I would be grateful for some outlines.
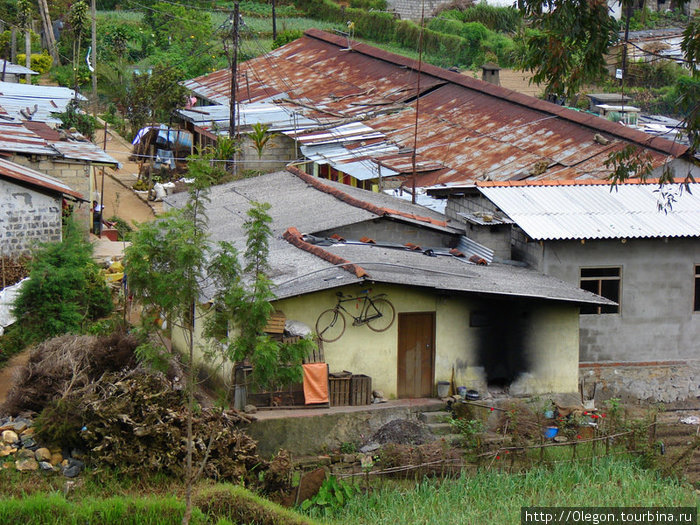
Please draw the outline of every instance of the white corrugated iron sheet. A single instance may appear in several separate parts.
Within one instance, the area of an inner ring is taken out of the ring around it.
[[[669,184],[660,189],[657,184],[624,184],[614,187],[609,184],[506,186],[478,186],[479,191],[507,215],[534,240],[678,237],[700,237],[700,183],[686,185],[680,184]],[[671,195],[675,200],[670,207],[662,205],[669,201],[663,195]]]

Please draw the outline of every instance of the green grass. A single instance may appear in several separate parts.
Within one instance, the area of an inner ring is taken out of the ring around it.
[[[0,523],[7,525],[45,525],[81,523],[99,523],[103,525],[172,525],[180,522],[185,508],[184,503],[173,497],[160,497],[138,498],[115,497],[104,499],[96,499],[92,498],[79,501],[69,501],[62,494],[54,493],[52,494],[37,494],[20,499],[5,500],[0,502]],[[203,524],[210,522],[202,512],[194,508],[191,524]]]
[[[655,472],[641,469],[633,460],[604,458],[591,465],[564,463],[550,469],[536,468],[522,474],[512,474],[496,470],[481,471],[475,475],[440,481],[433,479],[423,480],[415,485],[405,482],[390,482],[382,486],[381,482],[373,481],[374,490],[363,496],[353,498],[347,505],[332,516],[337,523],[379,525],[438,523],[442,525],[461,525],[468,523],[519,524],[521,506],[697,506],[700,501],[692,487],[669,478],[663,478]]]

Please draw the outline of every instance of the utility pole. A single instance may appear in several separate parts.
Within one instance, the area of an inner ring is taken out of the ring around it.
[[[276,19],[276,0],[271,0],[272,14],[272,31],[273,41],[277,38]]]
[[[49,53],[53,60],[53,64],[58,65],[60,64],[60,59],[57,50],[55,37],[49,11],[48,9],[47,0],[38,0],[38,5],[43,27],[47,46]]]
[[[237,135],[236,122],[236,101],[237,79],[238,40],[239,38],[239,1],[236,0],[234,4],[232,35],[232,55],[230,67],[231,74],[230,89],[230,104],[229,127],[229,137],[233,138]]]
[[[92,51],[91,55],[92,77],[92,88],[93,110],[93,114],[96,114],[97,110],[97,80],[96,63],[97,47],[96,24],[96,0],[91,0],[91,41]],[[106,135],[106,128],[105,130],[105,137]]]
[[[625,27],[624,42],[622,54],[622,77],[620,80],[620,85],[623,86],[626,78],[627,70],[628,47],[629,37],[630,20],[632,15],[632,0],[626,0],[626,2],[622,1],[624,6],[626,3],[626,18]]]
[[[419,117],[420,84],[422,69],[423,34],[424,30],[425,0],[423,0],[420,23],[420,29],[418,47],[419,45],[418,70],[418,75],[416,87],[416,100],[415,115],[414,136],[414,140],[412,158],[412,203],[416,204],[416,175],[417,177],[416,166],[417,140]]]
[[[15,63],[16,63],[17,49],[17,32],[15,27],[13,26],[11,29],[11,45],[10,62]]]

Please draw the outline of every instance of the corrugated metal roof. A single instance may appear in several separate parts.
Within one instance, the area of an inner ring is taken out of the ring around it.
[[[467,259],[469,259],[473,256],[479,257],[485,260],[489,264],[493,263],[494,251],[464,235],[461,235],[458,244],[458,250],[464,254]]]
[[[88,99],[71,89],[63,87],[24,84],[4,82],[0,82],[0,95],[19,97],[29,99],[35,98],[42,99],[76,99],[84,101]]]
[[[45,155],[53,157],[61,157],[75,160],[88,161],[96,163],[119,166],[119,162],[105,152],[92,142],[73,140],[62,140],[57,132],[40,122],[28,122],[23,124],[15,123],[4,123],[0,121],[0,151],[4,151],[21,154]]]
[[[93,143],[88,141],[81,142],[75,141],[58,141],[51,144],[64,158],[93,162],[91,163],[119,166],[119,162]]]
[[[237,104],[237,118],[242,129],[249,128],[256,124],[267,124],[270,131],[283,131],[306,128],[317,125],[317,122],[306,117],[302,114],[288,107],[272,103],[261,102],[257,103],[247,103]],[[206,129],[212,129],[215,125],[221,130],[228,130],[229,126],[230,111],[228,101],[222,105],[198,106],[188,110],[178,110],[177,113],[186,120]]]
[[[633,144],[650,153],[653,167],[661,166],[668,158],[683,155],[688,148],[606,120],[600,117],[562,107],[463,75],[424,64],[421,75],[420,110],[416,153],[418,157],[418,185],[423,186],[457,181],[496,180],[605,178],[610,172],[605,164],[610,153]],[[417,62],[364,44],[353,43],[351,52],[347,50],[347,39],[310,29],[304,37],[240,65],[246,77],[239,80],[237,98],[254,101],[286,93],[279,101],[324,125],[346,124],[354,118],[357,122],[357,136],[326,134],[325,140],[346,146],[350,140],[361,141],[370,136],[405,151],[413,152],[414,139],[416,82],[418,74]],[[227,103],[230,86],[230,71],[224,70],[188,81],[184,84],[201,96],[223,103]],[[412,170],[410,155],[391,158],[372,157],[397,173],[410,174]]]
[[[663,186],[663,191],[676,197],[671,208],[659,209],[659,205],[665,202],[657,184],[623,184],[613,187],[609,183],[591,184],[571,184],[516,185],[506,186],[477,184],[479,191],[505,213],[533,240],[679,237],[700,237],[700,183],[689,184],[690,191],[684,190],[683,184],[671,184]]]
[[[29,99],[17,97],[0,96],[0,109],[7,118],[3,117],[3,120],[10,120],[16,122],[20,122],[30,120],[36,122],[40,122],[56,124],[60,124],[61,120],[53,114],[64,112],[70,100],[66,99]]]
[[[54,156],[58,155],[57,151],[50,147],[47,141],[23,125],[18,123],[7,123],[0,121],[0,151],[5,151],[24,154],[30,154]]]
[[[4,177],[38,187],[51,191],[69,195],[78,199],[84,200],[83,195],[73,190],[67,185],[59,180],[24,166],[11,162],[0,157],[0,177]]]
[[[12,63],[12,62],[2,59],[0,59],[0,75],[4,72],[5,74],[20,75],[37,75],[38,73],[24,66]]]

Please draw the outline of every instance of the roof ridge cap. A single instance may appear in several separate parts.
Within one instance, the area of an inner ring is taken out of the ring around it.
[[[320,247],[304,241],[302,235],[296,227],[289,227],[284,233],[282,237],[289,243],[298,248],[314,255],[343,269],[359,278],[365,277],[369,278],[370,276],[364,268],[341,257],[325,250]]]
[[[304,172],[293,166],[288,166],[287,171],[303,180],[315,188],[336,198],[350,205],[370,212],[381,217],[388,215],[394,215],[431,224],[438,226],[447,227],[447,221],[436,220],[429,217],[378,206],[368,202],[361,200],[346,193],[339,189],[325,184],[318,178]]]

